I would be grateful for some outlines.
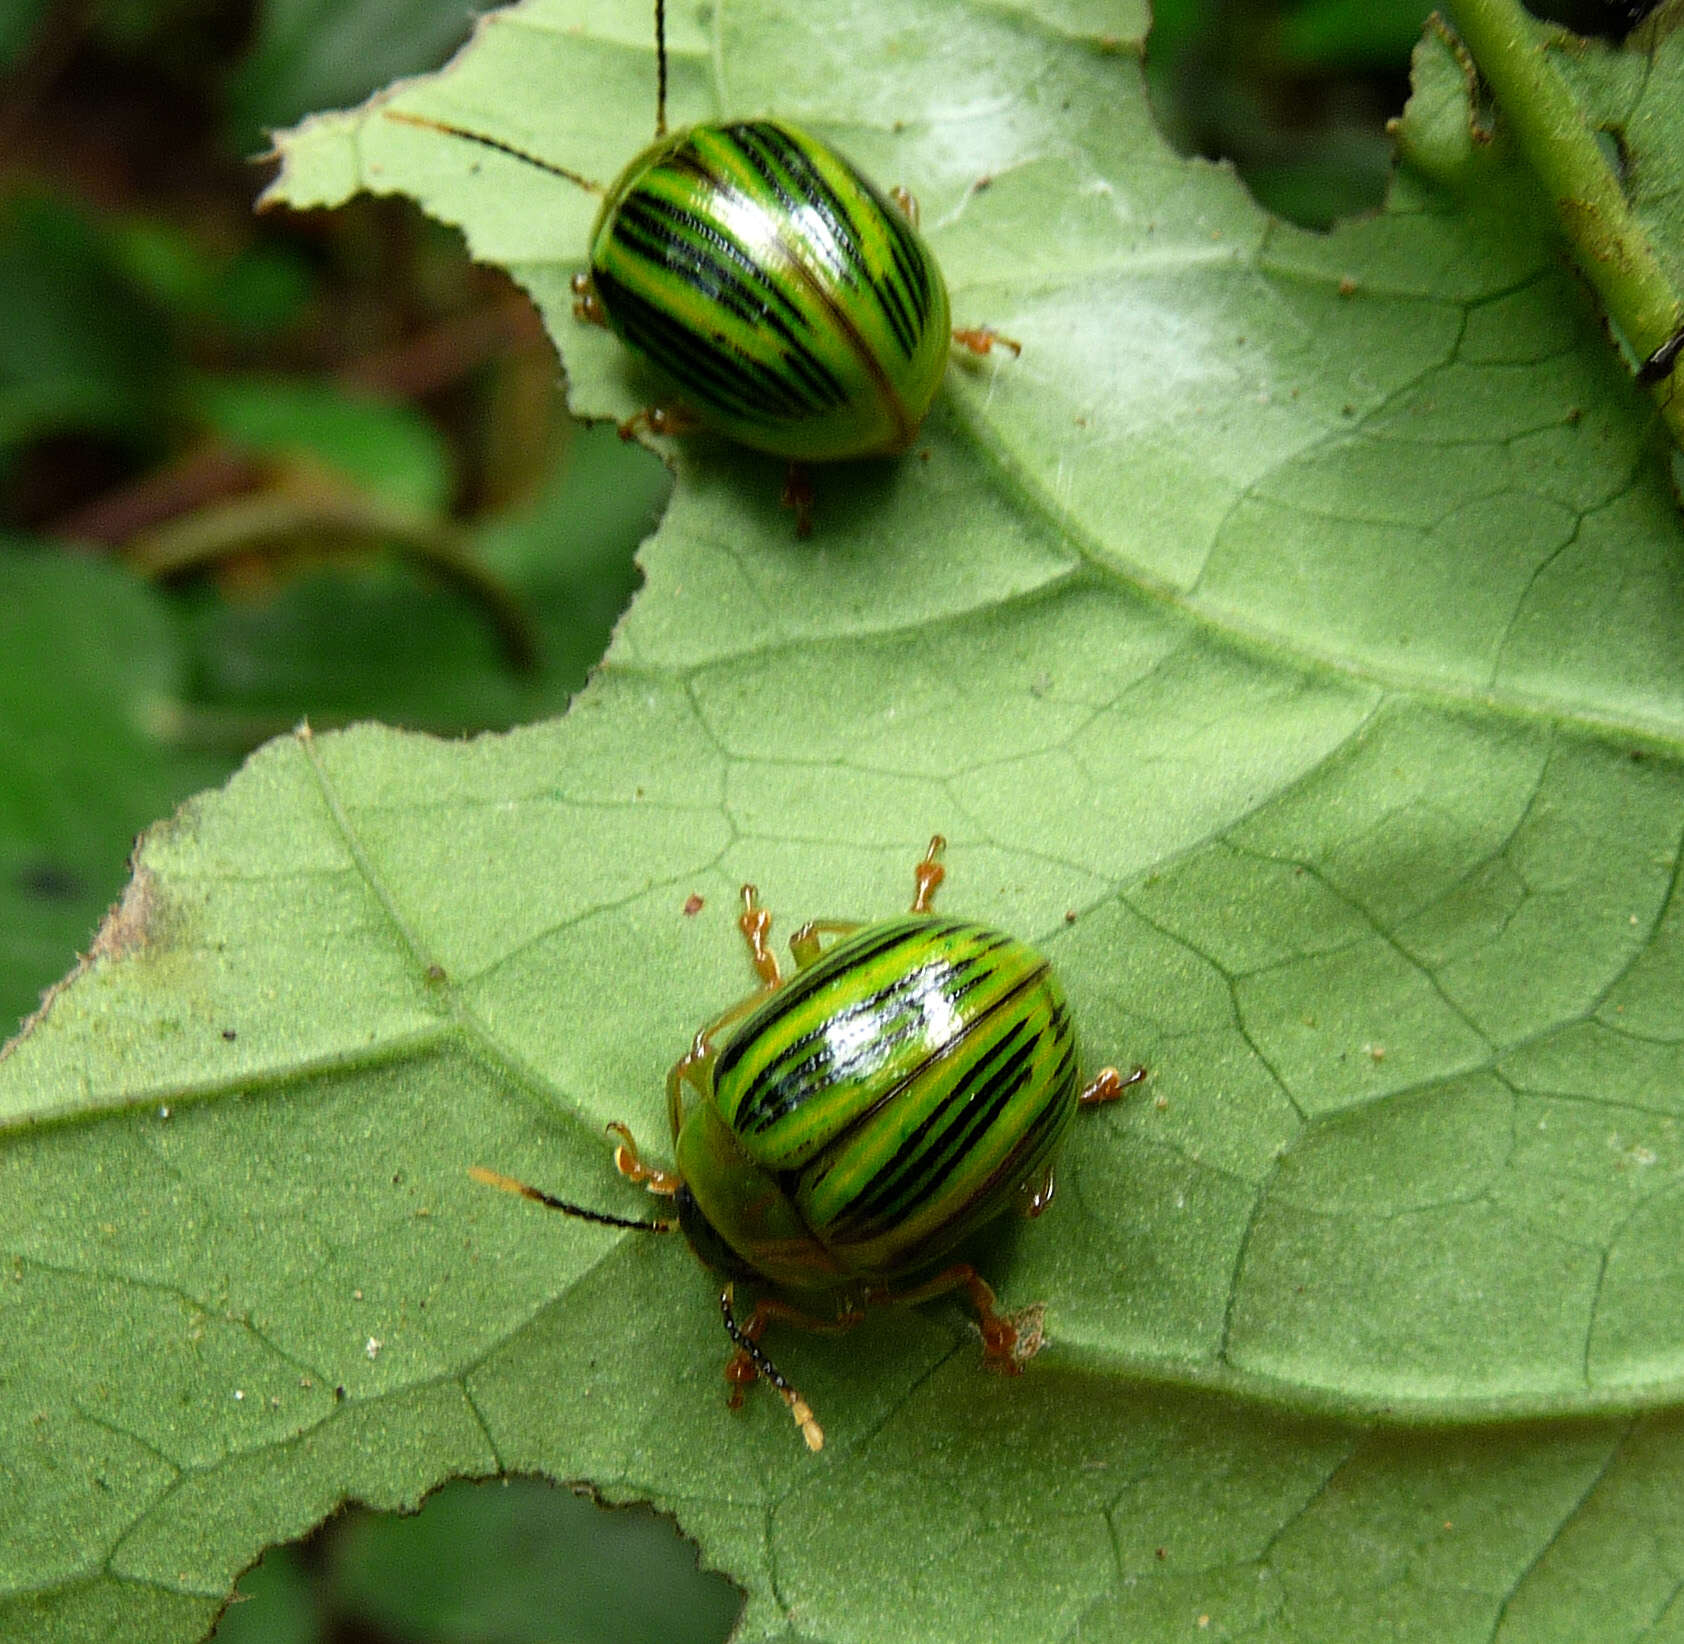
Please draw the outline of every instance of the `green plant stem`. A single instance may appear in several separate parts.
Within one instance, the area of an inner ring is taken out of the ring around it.
[[[387,544],[478,604],[485,613],[511,666],[524,672],[536,665],[538,646],[532,624],[516,599],[477,561],[467,540],[451,526],[402,511],[363,495],[306,487],[268,491],[209,507],[134,537],[123,552],[126,560],[143,575],[159,580],[209,568],[219,561],[254,552],[286,552],[333,542],[369,547]]]
[[[1611,319],[1641,362],[1672,336],[1684,322],[1684,300],[1672,287],[1572,91],[1551,60],[1549,31],[1526,14],[1517,0],[1452,0],[1451,10],[1457,28],[1529,162],[1547,190],[1582,269],[1599,294]],[[1655,386],[1657,400],[1676,441],[1684,447],[1684,396],[1668,381]]]

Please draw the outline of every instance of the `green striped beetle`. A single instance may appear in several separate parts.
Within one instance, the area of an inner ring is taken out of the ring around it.
[[[746,1324],[738,1324],[728,1281],[720,1309],[735,1351],[727,1367],[735,1406],[748,1385],[765,1378],[782,1396],[812,1450],[824,1441],[812,1412],[758,1345],[772,1319],[828,1331],[850,1328],[874,1302],[915,1302],[962,1289],[977,1313],[988,1367],[1014,1374],[1033,1350],[972,1264],[949,1259],[968,1236],[1013,1207],[1037,1216],[1051,1199],[1055,1150],[1078,1109],[1113,1100],[1146,1075],[1106,1068],[1082,1087],[1068,1002],[1047,961],[1026,943],[983,926],[935,915],[929,903],[944,874],[939,834],[916,869],[916,893],[908,915],[871,924],[809,921],[789,941],[797,971],[786,980],[768,944],[771,918],[747,884],[739,922],[762,986],[702,1029],[667,1077],[676,1170],[645,1164],[625,1126],[613,1124],[620,1173],[675,1201],[674,1219],[648,1222],[592,1211],[476,1166],[474,1178],[584,1219],[648,1231],[682,1231],[703,1263],[730,1279],[754,1279],[781,1293],[760,1298]],[[814,1318],[785,1295],[831,1302],[832,1317]]]
[[[903,189],[888,197],[831,146],[793,125],[774,119],[699,124],[667,133],[664,0],[656,0],[657,135],[606,191],[585,177],[477,132],[390,110],[389,117],[476,141],[605,196],[589,240],[588,267],[573,278],[576,317],[611,328],[631,352],[679,390],[681,405],[649,408],[622,424],[621,432],[685,433],[699,422],[746,446],[791,460],[785,503],[796,508],[800,535],[810,527],[811,490],[802,464],[901,453],[910,447],[943,379],[951,343],[980,354],[1020,345],[986,327],[952,329],[946,286],[934,256],[918,230],[916,204]]]

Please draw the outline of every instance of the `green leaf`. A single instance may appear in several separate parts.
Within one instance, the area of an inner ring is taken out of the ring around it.
[[[256,9],[257,33],[251,50],[230,83],[231,117],[238,141],[247,145],[259,142],[265,129],[295,120],[315,106],[362,96],[386,79],[433,67],[462,39],[474,7],[457,0],[265,0]]]
[[[281,459],[308,458],[354,481],[389,502],[421,512],[441,512],[449,501],[453,480],[448,449],[441,434],[416,408],[322,382],[264,374],[207,378],[197,387],[196,410],[217,433],[245,451]]]
[[[770,110],[802,120],[920,199],[960,317],[1021,338],[1022,360],[955,369],[914,456],[820,473],[814,538],[794,541],[774,464],[700,439],[674,452],[679,485],[603,669],[562,721],[458,745],[372,728],[282,740],[154,832],[93,960],[0,1066],[5,1626],[31,1637],[192,1638],[263,1545],[300,1534],[346,1497],[404,1507],[448,1475],[530,1471],[659,1504],[749,1593],[743,1639],[922,1639],[1630,1638],[1666,1624],[1684,1544],[1680,837],[1684,548],[1652,409],[1608,346],[1507,146],[1472,142],[1459,68],[1429,40],[1388,211],[1320,237],[1263,218],[1227,173],[1166,151],[1113,8],[899,0],[837,34],[810,7],[745,3],[675,18],[675,116]],[[1145,1092],[1080,1124],[1052,1211],[987,1263],[1010,1306],[1046,1300],[1050,1346],[1015,1382],[987,1378],[958,1309],[883,1310],[846,1343],[779,1331],[776,1356],[826,1424],[826,1451],[808,1457],[775,1398],[726,1411],[712,1285],[673,1243],[581,1225],[470,1182],[479,1163],[608,1210],[638,1206],[607,1163],[602,1126],[624,1119],[659,1153],[665,1067],[752,980],[734,926],[737,886],[752,878],[786,932],[807,916],[869,917],[905,906],[915,854],[938,826],[952,839],[942,904],[1044,943],[1071,990],[1089,1059],[1148,1064]],[[567,315],[593,201],[503,155],[384,117],[395,103],[608,179],[649,133],[651,60],[644,7],[552,3],[499,15],[448,73],[291,137],[280,195],[300,206],[406,187],[539,295],[584,411],[623,415],[637,394],[613,342]]]
[[[119,568],[0,538],[0,960],[0,1014],[8,1028],[36,1006],[43,984],[62,972],[92,940],[102,915],[122,887],[122,868],[135,835],[182,793],[225,776],[232,764],[170,749],[160,736],[180,690],[174,633],[159,598]]]

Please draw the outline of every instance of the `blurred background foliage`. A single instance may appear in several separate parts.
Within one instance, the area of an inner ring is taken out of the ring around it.
[[[565,417],[553,351],[523,296],[498,273],[468,263],[457,237],[400,202],[362,199],[333,214],[256,216],[266,131],[444,62],[472,26],[464,0],[0,0],[0,789],[0,1017],[9,1029],[72,964],[121,886],[132,836],[195,790],[221,781],[257,743],[306,717],[321,728],[365,717],[456,736],[559,713],[584,680],[637,583],[633,552],[664,506],[668,476],[654,457]],[[233,1644],[429,1644],[723,1639],[738,1609],[734,1588],[695,1569],[694,1550],[651,1513],[609,1511],[533,1480],[447,1487],[411,1520],[343,1513],[303,1546],[276,1551],[246,1577],[216,1636]],[[1232,160],[1264,207],[1314,229],[1380,205],[1392,162],[1385,123],[1401,109],[1426,0],[1159,0],[1147,65],[1161,123],[1183,151]],[[1642,15],[1642,0],[1552,0],[1533,9],[1580,30],[1618,37]]]

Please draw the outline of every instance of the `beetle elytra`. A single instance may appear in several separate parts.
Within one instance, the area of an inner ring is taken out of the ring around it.
[[[761,986],[703,1028],[666,1078],[675,1169],[645,1163],[625,1126],[615,1123],[615,1164],[624,1176],[675,1202],[673,1218],[646,1222],[585,1209],[476,1166],[475,1178],[587,1220],[650,1231],[681,1230],[707,1267],[770,1289],[739,1324],[729,1281],[719,1301],[734,1351],[727,1367],[735,1405],[748,1385],[763,1378],[779,1392],[813,1450],[824,1440],[811,1409],[760,1349],[760,1337],[774,1319],[828,1332],[852,1327],[877,1302],[913,1303],[962,1290],[976,1313],[988,1367],[1016,1374],[1031,1347],[974,1266],[954,1257],[968,1236],[1012,1208],[1037,1216],[1051,1199],[1055,1150],[1078,1109],[1114,1100],[1146,1074],[1106,1067],[1084,1086],[1078,1078],[1075,1038],[1063,989],[1043,956],[1013,936],[931,911],[945,842],[937,835],[916,869],[916,893],[908,915],[871,923],[814,920],[789,940],[796,970],[786,978],[768,944],[771,919],[748,884],[739,921]]]

